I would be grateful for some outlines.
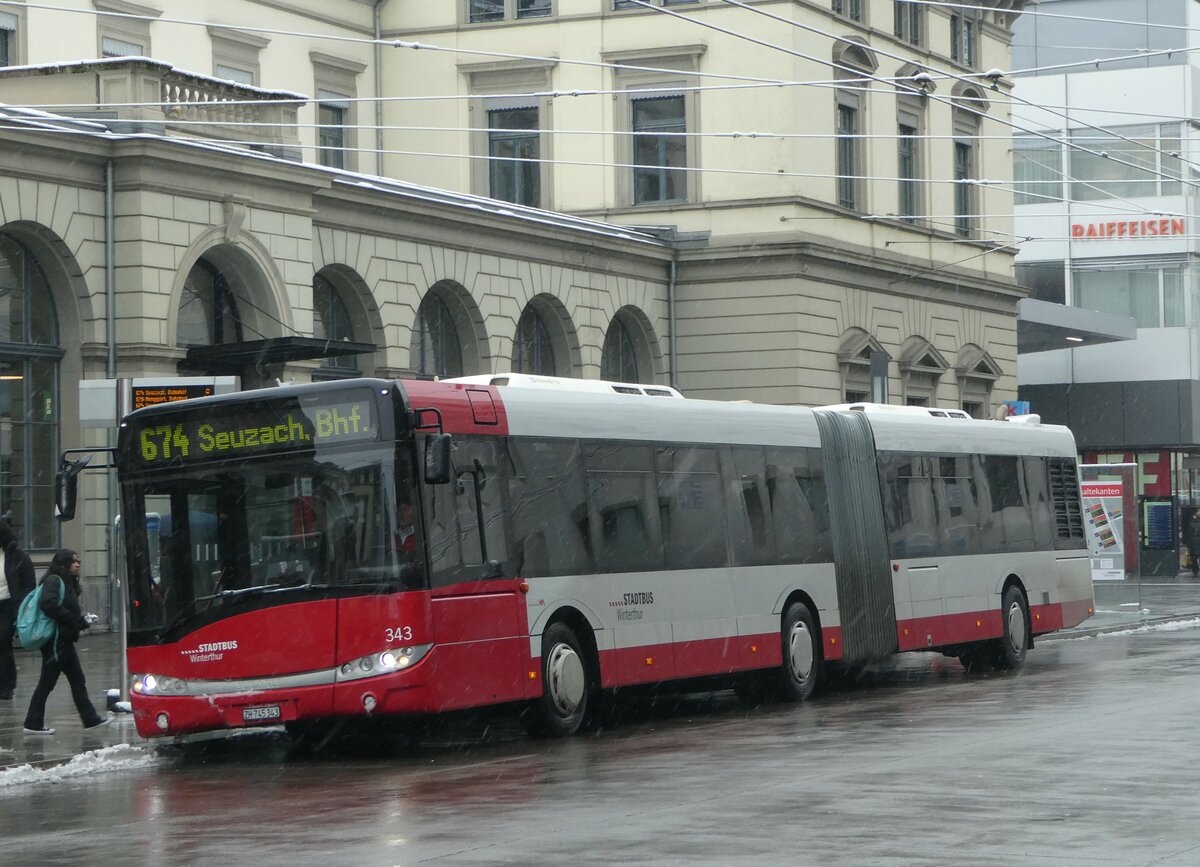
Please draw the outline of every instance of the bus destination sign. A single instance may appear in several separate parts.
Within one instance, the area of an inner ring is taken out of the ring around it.
[[[294,399],[268,400],[229,407],[209,407],[202,413],[181,413],[130,420],[132,441],[128,445],[134,459],[144,465],[165,464],[179,465],[221,459],[247,457],[255,454],[310,450],[315,448],[376,440],[378,436],[373,397],[367,392],[359,399],[347,401],[345,393],[332,395],[336,400],[301,404]]]

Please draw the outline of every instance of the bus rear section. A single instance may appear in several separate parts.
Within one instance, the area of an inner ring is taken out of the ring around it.
[[[873,430],[887,550],[892,570],[898,650],[937,650],[960,658],[968,667],[1020,665],[1035,636],[1075,625],[1094,612],[1093,590],[1083,530],[1074,439],[1066,428],[1025,421],[985,422],[940,418],[918,409],[908,412],[864,412]]]

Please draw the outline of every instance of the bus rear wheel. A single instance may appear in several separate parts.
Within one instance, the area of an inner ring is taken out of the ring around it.
[[[1024,595],[1017,586],[1009,586],[1004,593],[1001,613],[1002,617],[1003,634],[993,658],[993,663],[998,670],[1008,670],[1020,667],[1025,661],[1029,644],[1029,620],[1028,609]]]
[[[554,623],[547,628],[542,638],[542,672],[543,694],[527,708],[523,721],[530,733],[538,737],[559,738],[571,736],[580,728],[588,712],[590,695],[587,664],[579,639],[565,623]]]
[[[807,605],[801,602],[795,602],[788,606],[783,618],[781,630],[783,662],[781,667],[780,696],[783,701],[790,702],[804,701],[814,693],[818,684],[821,666],[821,646],[815,617]]]

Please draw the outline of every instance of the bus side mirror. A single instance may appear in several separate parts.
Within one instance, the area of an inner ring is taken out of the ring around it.
[[[427,484],[449,484],[451,473],[451,455],[452,435],[444,433],[429,435],[426,440],[424,459],[424,479]]]
[[[87,465],[91,459],[90,455],[77,461],[64,463],[56,475],[55,482],[55,495],[56,517],[60,522],[72,520],[75,516],[77,499],[78,481],[78,475]]]

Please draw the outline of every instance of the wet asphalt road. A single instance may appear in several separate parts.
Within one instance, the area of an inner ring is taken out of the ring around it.
[[[1019,675],[965,675],[957,662],[926,654],[908,656],[806,705],[743,710],[729,692],[624,701],[611,728],[561,743],[529,740],[505,718],[444,720],[414,754],[372,755],[375,746],[297,758],[281,734],[262,734],[164,754],[148,767],[0,787],[0,862],[94,864],[643,864],[1200,864],[1200,736],[1200,626],[1131,635],[1041,643]]]

